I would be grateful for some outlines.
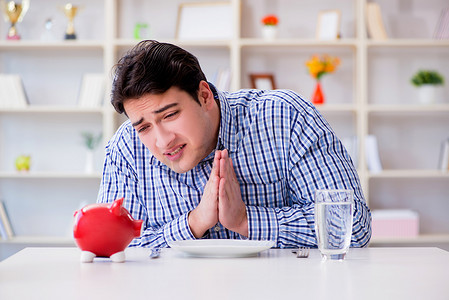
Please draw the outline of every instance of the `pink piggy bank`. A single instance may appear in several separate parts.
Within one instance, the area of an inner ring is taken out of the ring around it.
[[[95,257],[110,257],[113,262],[125,262],[125,254],[124,250],[135,237],[139,237],[143,220],[134,220],[128,211],[122,206],[123,202],[123,197],[110,204],[94,204],[88,205],[74,213],[74,225],[73,232],[76,243],[82,251],[81,258],[81,262],[92,262]]]

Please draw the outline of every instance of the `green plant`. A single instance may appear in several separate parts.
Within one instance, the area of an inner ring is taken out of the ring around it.
[[[438,73],[437,71],[429,70],[420,70],[411,78],[411,82],[413,85],[418,87],[425,84],[436,85],[440,85],[444,84],[444,80],[443,76]]]
[[[84,143],[86,147],[90,150],[93,150],[97,147],[100,142],[102,138],[102,134],[100,133],[97,135],[94,134],[90,132],[82,132],[82,135],[84,139]]]

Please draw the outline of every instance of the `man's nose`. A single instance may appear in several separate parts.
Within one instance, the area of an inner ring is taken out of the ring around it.
[[[164,149],[169,147],[174,138],[174,133],[164,127],[160,126],[156,127],[156,146],[161,149]]]

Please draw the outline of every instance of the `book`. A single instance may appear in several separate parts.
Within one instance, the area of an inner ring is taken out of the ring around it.
[[[367,22],[367,26],[368,32],[372,40],[384,40],[388,38],[387,32],[386,32],[384,24],[382,17],[381,9],[378,3],[371,2],[367,4],[366,12]]]
[[[341,139],[342,144],[343,144],[347,151],[349,155],[350,155],[354,165],[354,167],[358,168],[358,138],[355,136],[351,136],[353,137],[345,137]]]
[[[230,68],[220,68],[217,72],[214,85],[215,85],[218,90],[223,91],[228,91],[230,87],[231,73],[229,69]]]
[[[27,106],[28,102],[27,98],[20,75],[14,74],[0,74],[0,107],[5,108],[23,108]]]
[[[449,39],[449,7],[447,7],[442,10],[439,18],[436,25],[433,36],[434,39]]]
[[[382,171],[382,166],[379,154],[378,148],[378,144],[376,136],[372,135],[369,135],[365,137],[366,158],[368,170],[374,173],[377,173]]]
[[[105,79],[104,74],[98,73],[87,73],[83,75],[78,102],[81,107],[92,108],[98,107],[102,105],[103,100],[105,93]]]
[[[447,172],[449,169],[449,139],[445,139],[441,144],[440,156],[439,161],[439,169],[444,172]]]
[[[3,239],[11,239],[14,235],[5,206],[4,202],[0,200],[0,232],[2,236]]]

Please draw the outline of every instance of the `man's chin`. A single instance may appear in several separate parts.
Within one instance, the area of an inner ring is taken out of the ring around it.
[[[185,173],[191,170],[195,167],[195,165],[191,166],[192,165],[187,165],[179,164],[179,162],[173,162],[169,161],[164,163],[173,171],[180,174]]]

